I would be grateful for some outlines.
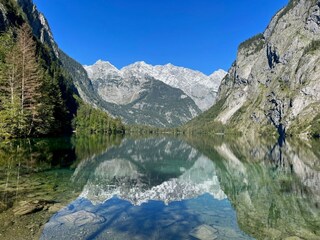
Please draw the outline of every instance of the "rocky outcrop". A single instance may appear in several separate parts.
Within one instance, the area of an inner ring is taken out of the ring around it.
[[[237,59],[224,79],[219,90],[218,99],[220,106],[214,120],[219,121],[228,126],[234,127],[246,134],[254,134],[260,131],[269,134],[275,130],[282,134],[286,133],[299,134],[312,134],[314,124],[320,111],[319,103],[320,97],[320,1],[310,0],[291,0],[288,5],[276,14],[263,34],[258,35],[241,44],[238,51]]]
[[[46,43],[53,51],[56,57],[59,57],[59,50],[57,45],[54,39],[49,25],[46,19],[42,13],[38,11],[36,5],[34,5],[32,0],[17,0],[18,3],[21,7],[23,11],[26,15],[29,23],[32,28],[34,35],[37,36],[42,43]]]

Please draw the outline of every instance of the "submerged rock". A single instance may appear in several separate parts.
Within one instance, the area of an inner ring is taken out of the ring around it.
[[[63,204],[58,203],[54,204],[48,208],[48,212],[50,213],[54,213],[57,212],[65,206],[61,205]]]
[[[193,230],[192,231],[189,235],[197,239],[202,240],[213,240],[218,238],[217,234],[218,230],[208,225],[204,225],[206,224],[199,226]]]
[[[86,211],[82,210],[62,217],[60,219],[61,224],[66,224],[70,226],[79,227],[83,226],[87,224],[96,224],[101,223],[105,221],[104,217],[96,215],[96,214]]]
[[[35,200],[33,201],[28,202],[26,201],[21,201],[18,206],[13,209],[14,215],[19,216],[21,216],[33,213],[46,209],[48,209],[48,205],[50,205],[54,204],[54,201],[42,200]]]

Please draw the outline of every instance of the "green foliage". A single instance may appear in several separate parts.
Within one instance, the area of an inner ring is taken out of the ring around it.
[[[43,106],[47,106],[47,111],[50,105],[52,114],[51,123],[51,133],[61,134],[70,133],[72,128],[71,125],[72,120],[76,113],[78,105],[74,97],[73,96],[76,91],[71,78],[65,71],[51,53],[50,50],[41,44],[38,44],[39,60],[42,67],[45,75],[43,89],[43,94],[45,97],[42,102],[43,102]]]
[[[320,138],[320,114],[318,114],[314,119],[311,124],[310,130],[310,134],[311,136],[316,138]]]
[[[320,117],[318,105],[320,103],[313,103],[308,106],[304,111],[309,113],[307,114],[300,114],[291,125],[289,129],[288,130],[288,136],[295,137],[293,136],[298,136],[301,134],[313,138],[320,138]],[[316,114],[312,116],[312,113]]]
[[[71,133],[71,122],[77,108],[77,104],[73,96],[74,92],[76,91],[71,79],[65,72],[50,50],[34,38],[29,26],[25,24],[18,29],[12,29],[7,32],[0,35],[0,129],[0,138],[10,138],[51,135]],[[27,42],[27,49],[23,50],[21,39]]]
[[[303,56],[304,55],[309,54],[315,52],[315,51],[320,49],[320,40],[313,40],[304,50]]]
[[[262,33],[258,34],[241,43],[239,46],[239,50],[243,49],[247,49],[251,47],[255,47],[254,48],[251,54],[253,54],[259,51],[263,48],[264,44],[264,37]]]
[[[144,135],[145,134],[159,134],[167,130],[163,129],[154,127],[145,125],[129,125],[127,128],[126,132],[140,134]]]
[[[43,76],[39,65],[36,59],[36,47],[30,27],[25,24],[17,30],[17,38],[13,39],[11,34],[4,34],[3,37],[7,45],[1,49],[1,70],[1,99],[0,113],[2,116],[1,122],[3,135],[7,137],[24,137],[29,136],[36,132],[36,127],[42,128],[44,122],[40,115],[43,109],[39,109],[42,103],[43,97],[41,89],[43,85]],[[50,112],[46,112],[42,116],[45,118],[50,118]]]
[[[248,111],[248,105],[243,105],[245,106],[242,106],[239,110],[235,112],[230,120],[231,124],[235,125],[236,124],[242,121],[243,118]]]
[[[288,4],[281,12],[278,17],[278,19],[282,18],[284,16],[292,9],[298,4],[299,0],[290,0]]]
[[[143,136],[146,135],[155,135],[153,134],[160,135],[178,135],[183,133],[183,130],[177,127],[178,128],[163,128],[155,127],[144,125],[130,125],[126,126],[126,133],[128,133],[131,135]]]
[[[81,134],[84,133],[92,134],[101,133],[125,133],[125,128],[120,118],[115,119],[110,117],[107,113],[101,110],[93,108],[93,107],[83,102],[82,100],[78,99],[79,103],[79,107],[75,118],[73,122],[74,127],[77,133]]]
[[[185,125],[182,129],[187,132],[192,133],[207,133],[207,134],[213,131],[218,132],[224,131],[224,128],[222,124],[216,121],[215,120],[215,119],[223,109],[223,107],[226,101],[226,98],[221,98],[215,105],[205,112],[192,120]]]
[[[121,144],[123,137],[123,136],[119,134],[115,135],[115,134],[110,135],[102,134],[89,134],[91,135],[86,134],[80,135],[82,134],[77,134],[72,137],[72,142],[75,148],[75,153],[77,157],[77,161],[85,160],[95,155],[100,155],[107,151],[106,150],[106,149],[116,145],[117,146]]]
[[[33,138],[31,139],[26,138],[22,139],[13,139],[5,141],[0,141],[0,168],[7,165],[9,161],[13,160],[13,165],[16,166],[20,162],[23,170],[30,171],[35,171],[35,172],[52,168],[53,166],[58,165],[64,166],[69,159],[68,155],[73,155],[74,149],[69,138]]]
[[[233,121],[227,124],[223,124],[223,123],[217,120],[217,118],[222,111],[224,110],[226,102],[227,96],[219,100],[215,105],[205,112],[192,120],[180,129],[184,133],[190,134],[219,135],[228,135],[239,136],[243,134],[238,130],[235,122]],[[247,109],[241,108],[236,114],[232,120],[240,118],[242,113]]]

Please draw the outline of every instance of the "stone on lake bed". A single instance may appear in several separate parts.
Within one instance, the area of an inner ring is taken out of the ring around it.
[[[202,240],[213,240],[218,238],[219,237],[215,234],[219,231],[218,230],[208,225],[204,225],[206,224],[199,226],[191,231],[190,236],[191,236],[197,239]]]
[[[33,201],[29,201],[31,202],[25,201],[21,201],[18,206],[13,209],[14,215],[19,216],[21,216],[37,212],[43,210],[45,207],[54,203],[54,201],[40,200],[37,200]]]
[[[42,210],[44,206],[36,203],[24,202],[26,203],[21,203],[20,206],[17,207],[13,209],[13,211],[16,216],[21,216],[37,212]]]
[[[69,226],[80,227],[84,225],[91,224],[97,224],[101,223],[105,221],[104,217],[96,215],[96,214],[90,212],[84,211],[86,210],[83,210],[76,212],[60,217],[58,221],[59,221],[60,224],[66,224]]]
[[[49,213],[54,213],[59,211],[60,210],[64,207],[62,204],[58,203],[56,204],[55,204],[49,207],[49,210],[48,208]]]

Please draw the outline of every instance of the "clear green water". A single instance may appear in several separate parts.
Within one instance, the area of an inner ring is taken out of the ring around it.
[[[241,139],[231,140],[223,139],[156,137],[123,139],[119,137],[92,136],[54,139],[38,139],[4,142],[0,144],[0,223],[0,239],[245,239],[320,239],[320,153],[319,142],[287,142],[280,145],[276,142],[257,139]]]

